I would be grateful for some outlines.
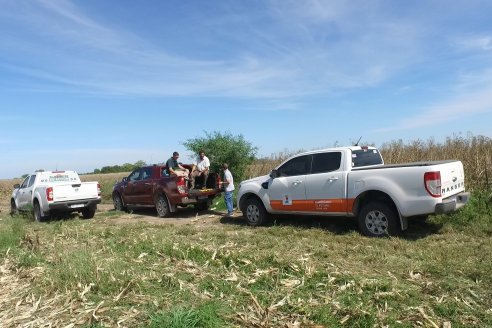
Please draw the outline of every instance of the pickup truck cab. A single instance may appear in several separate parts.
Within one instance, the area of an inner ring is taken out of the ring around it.
[[[98,205],[101,201],[101,190],[98,182],[82,182],[75,171],[47,171],[39,170],[25,178],[21,185],[18,184],[14,185],[14,190],[11,197],[11,214],[21,211],[32,211],[37,222],[48,218],[53,214],[57,212],[66,212],[64,213],[77,212],[82,213],[83,218],[92,218],[95,214]]]
[[[288,159],[267,175],[240,182],[237,198],[238,206],[250,226],[261,225],[270,214],[290,214],[357,217],[360,230],[364,235],[371,236],[394,235],[407,228],[407,218],[432,214],[449,213],[455,211],[467,203],[469,199],[469,193],[465,192],[464,171],[461,161],[436,161],[389,165],[385,165],[379,151],[373,147],[354,146],[333,148],[302,153]]]
[[[112,196],[115,210],[126,210],[128,206],[137,207],[155,207],[159,217],[166,217],[177,211],[178,206],[194,205],[199,210],[207,210],[215,197],[221,193],[219,186],[219,175],[215,173],[210,173],[206,182],[201,181],[197,181],[196,186],[200,186],[202,189],[189,189],[187,181],[183,177],[171,176],[167,173],[166,166],[156,165],[151,166],[147,166],[136,169],[127,177],[114,185]],[[191,165],[182,165],[190,170]]]

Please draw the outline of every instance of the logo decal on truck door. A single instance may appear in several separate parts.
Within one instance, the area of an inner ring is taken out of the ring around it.
[[[283,196],[283,200],[282,204],[285,205],[290,205],[288,206],[292,205],[292,200],[290,196],[291,195],[286,195],[288,194],[284,195]]]

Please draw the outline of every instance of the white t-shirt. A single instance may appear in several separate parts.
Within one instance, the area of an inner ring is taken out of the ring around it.
[[[205,169],[210,167],[210,162],[208,158],[209,157],[204,156],[202,160],[200,157],[199,155],[195,161],[195,165],[196,165],[198,170],[201,171],[205,170]]]
[[[225,191],[232,191],[235,189],[234,186],[233,181],[233,177],[230,171],[228,169],[224,171],[224,180],[228,182],[230,182],[226,185],[225,186]]]

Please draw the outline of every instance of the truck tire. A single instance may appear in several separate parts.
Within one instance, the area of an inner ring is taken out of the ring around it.
[[[116,194],[113,194],[113,199],[114,209],[118,211],[124,211],[126,210],[126,206],[125,208],[123,201],[121,197],[118,193],[114,193]]]
[[[168,217],[170,213],[168,201],[166,196],[162,194],[159,194],[157,197],[156,202],[155,204],[158,216],[162,218],[167,217]]]
[[[35,199],[33,206],[34,215],[34,219],[38,222],[41,222],[46,221],[44,220],[48,218],[48,216],[44,215],[43,214],[40,206],[38,201],[36,200]]]
[[[85,207],[82,211],[82,217],[85,219],[90,219],[94,217],[96,211],[96,207],[95,206],[91,206],[89,207]]]
[[[10,215],[13,216],[17,215],[18,213],[18,209],[17,207],[14,199],[11,199],[11,204]]]
[[[381,237],[398,235],[401,231],[399,223],[397,219],[397,215],[393,209],[385,203],[379,202],[372,202],[365,205],[360,212],[358,216],[358,220],[359,228],[362,234],[369,237]]]
[[[246,201],[243,214],[244,218],[247,220],[248,225],[253,226],[257,226],[261,225],[267,220],[268,214],[263,204],[259,199],[255,198],[251,198]]]

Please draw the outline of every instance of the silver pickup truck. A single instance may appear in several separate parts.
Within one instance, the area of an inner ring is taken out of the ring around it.
[[[75,171],[44,171],[40,170],[26,177],[22,183],[14,185],[14,190],[11,197],[11,214],[15,214],[18,211],[32,211],[37,222],[48,218],[52,214],[56,212],[78,212],[82,214],[83,218],[92,218],[95,214],[98,205],[101,201],[101,190],[98,182],[82,182]]]
[[[355,146],[318,150],[299,154],[290,158],[273,170],[270,175],[262,176],[241,182],[237,195],[238,205],[247,221],[251,225],[259,225],[271,214],[288,214],[357,217],[361,233],[369,236],[380,236],[396,234],[407,228],[407,218],[453,212],[466,204],[469,199],[469,193],[465,192],[465,178],[462,162],[453,160],[420,162],[390,165],[385,165],[381,155],[376,148]]]

